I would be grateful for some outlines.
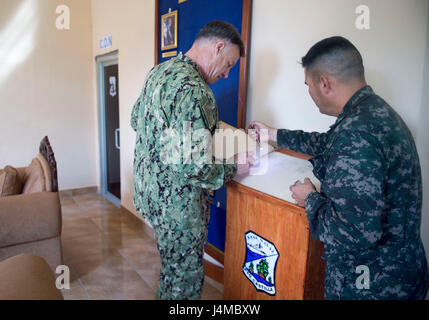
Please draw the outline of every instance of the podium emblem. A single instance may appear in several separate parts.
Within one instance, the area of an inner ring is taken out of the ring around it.
[[[242,270],[244,274],[255,287],[257,291],[265,292],[267,294],[275,296],[276,292],[275,281],[275,276],[277,261],[279,257],[279,254],[274,244],[253,232],[249,231],[245,234],[246,248],[246,256],[243,268]]]

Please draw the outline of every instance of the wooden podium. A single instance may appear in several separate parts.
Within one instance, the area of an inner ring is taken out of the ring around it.
[[[224,263],[224,300],[283,300],[324,299],[324,284],[325,262],[321,258],[323,251],[323,244],[312,238],[304,208],[299,207],[291,202],[266,193],[236,181],[231,181],[227,186],[227,212],[225,254]],[[308,157],[283,150],[282,153],[299,157],[304,160]],[[275,172],[273,176],[264,176],[264,185],[275,179]],[[288,173],[278,172],[279,180],[288,180],[281,177]],[[288,181],[278,181],[285,185]],[[290,184],[284,187],[289,188]]]

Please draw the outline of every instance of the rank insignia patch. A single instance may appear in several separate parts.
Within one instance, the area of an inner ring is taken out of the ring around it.
[[[251,231],[249,231],[245,234],[246,248],[246,257],[242,271],[246,277],[250,280],[255,287],[257,291],[261,291],[271,295],[276,295],[275,280],[275,274],[277,261],[279,257],[279,254],[274,244]]]

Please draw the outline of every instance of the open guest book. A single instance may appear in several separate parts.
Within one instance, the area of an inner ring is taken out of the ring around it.
[[[275,148],[267,142],[264,142],[263,136],[260,142],[259,142],[254,139],[243,129],[238,129],[222,121],[219,121],[219,128],[216,132],[213,138],[213,154],[216,159],[220,159],[231,160],[236,154],[249,152],[249,162],[253,163],[275,150]]]
[[[307,176],[312,182],[320,193],[320,181],[314,176],[312,164],[308,161],[280,152],[270,144],[261,142],[260,144],[252,138],[242,129],[235,128],[221,121],[219,124],[219,128],[224,130],[218,130],[213,139],[214,156],[218,159],[231,159],[235,154],[245,152],[253,153],[253,163],[251,159],[248,160],[253,164],[249,175],[241,176],[236,176],[233,180],[241,184],[289,202],[295,203],[289,188],[292,185],[298,180],[302,182]]]

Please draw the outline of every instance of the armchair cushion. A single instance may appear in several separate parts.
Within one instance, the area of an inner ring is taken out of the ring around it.
[[[21,254],[0,262],[0,300],[63,300],[64,298],[61,292],[56,286],[56,281],[53,274],[46,261],[39,256],[28,254]]]
[[[25,180],[22,192],[24,194],[42,192],[46,191],[46,186],[45,177],[42,166],[40,161],[37,157],[32,160],[30,165],[25,169],[25,175],[24,180]]]
[[[3,170],[0,170],[0,197],[15,195],[21,193],[22,185],[22,181],[20,176],[17,170],[14,168],[10,166],[6,166]]]
[[[45,183],[45,191],[48,192],[52,192],[52,179],[51,170],[48,162],[43,155],[39,153],[36,157],[39,161],[41,165],[43,172]]]
[[[26,195],[17,195],[2,198],[0,202],[0,219],[1,223],[0,234],[0,248],[15,245],[57,237],[61,234],[61,207],[59,197],[57,192],[43,192],[39,193],[33,193]]]

